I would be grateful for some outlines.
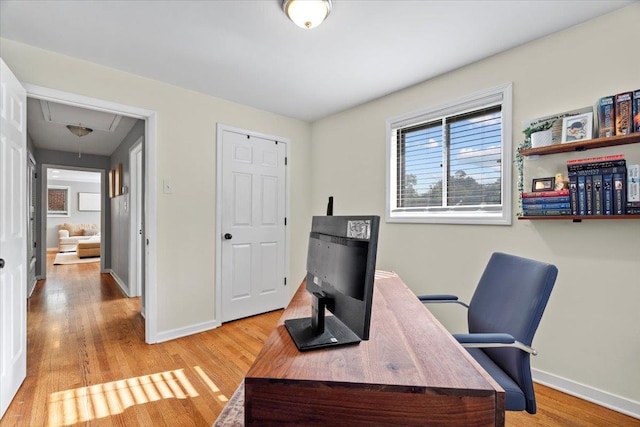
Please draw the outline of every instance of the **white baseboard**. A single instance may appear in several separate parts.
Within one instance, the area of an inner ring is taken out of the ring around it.
[[[108,272],[112,277],[118,285],[122,292],[126,297],[130,297],[129,293],[128,292],[128,287],[124,282],[123,280],[119,278],[117,274],[113,271],[112,270],[108,270]]]
[[[640,402],[635,401],[601,390],[552,374],[536,369],[532,369],[533,380],[538,383],[574,396],[635,418],[640,419]]]
[[[218,321],[211,321],[185,327],[157,333],[157,343],[163,342],[179,338],[214,329],[220,326],[222,324]]]

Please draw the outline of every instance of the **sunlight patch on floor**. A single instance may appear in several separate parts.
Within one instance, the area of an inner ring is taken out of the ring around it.
[[[195,366],[194,369],[211,390],[215,394],[217,394],[216,398],[222,402],[227,402],[228,398],[220,392],[220,390],[204,371],[202,369],[200,366]]]
[[[164,399],[183,399],[200,396],[184,374],[183,369],[179,369],[142,376],[53,393],[49,396],[48,407],[48,427],[61,427],[106,417],[124,412],[129,407]]]

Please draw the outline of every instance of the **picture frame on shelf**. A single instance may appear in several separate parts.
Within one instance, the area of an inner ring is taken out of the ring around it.
[[[532,182],[532,192],[539,192],[550,191],[554,190],[555,186],[555,177],[547,177],[545,178],[534,178]]]
[[[561,143],[568,143],[593,139],[592,138],[593,134],[593,113],[589,112],[563,118],[562,125],[562,134]]]

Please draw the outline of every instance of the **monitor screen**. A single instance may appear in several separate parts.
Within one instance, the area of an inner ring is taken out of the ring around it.
[[[379,216],[313,216],[309,242],[307,265],[306,290],[312,294],[311,317],[285,320],[285,325],[300,351],[339,345],[354,344],[369,338],[369,330],[371,315],[379,223]],[[325,309],[334,315],[325,317]]]

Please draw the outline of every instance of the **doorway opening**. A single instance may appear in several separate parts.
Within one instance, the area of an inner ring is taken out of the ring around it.
[[[28,98],[84,109],[126,116],[140,121],[144,137],[142,146],[143,150],[144,173],[142,177],[143,201],[140,207],[143,211],[144,225],[143,236],[144,240],[143,265],[139,266],[144,290],[143,294],[145,327],[145,343],[157,343],[156,280],[156,199],[155,195],[157,186],[156,169],[156,113],[152,111],[130,106],[28,84],[24,84]],[[113,258],[120,256],[124,266],[128,265],[129,257],[120,253],[115,253],[111,246],[113,235],[113,224],[106,217],[109,209],[103,208],[104,214],[101,221],[104,244],[101,250],[104,259],[103,270],[112,273]],[[41,227],[39,231],[40,243],[37,259],[40,267],[40,278],[46,278],[46,270],[42,267],[46,262],[46,238],[44,224],[46,224],[46,209],[41,209],[40,216]],[[108,175],[111,165],[109,164],[97,168],[103,171],[102,194],[108,194]],[[117,209],[129,212],[128,189],[123,186],[122,191],[125,197],[120,198]],[[79,146],[78,159],[73,165],[68,163],[64,166],[78,167],[80,161],[90,158],[90,154],[81,150],[85,147]],[[125,233],[119,239],[125,242],[128,253],[129,236]],[[56,161],[45,161],[49,165],[55,165]],[[106,196],[101,199],[106,203],[110,200]],[[117,159],[119,163],[125,163],[124,159]],[[126,156],[128,164],[128,152]]]

